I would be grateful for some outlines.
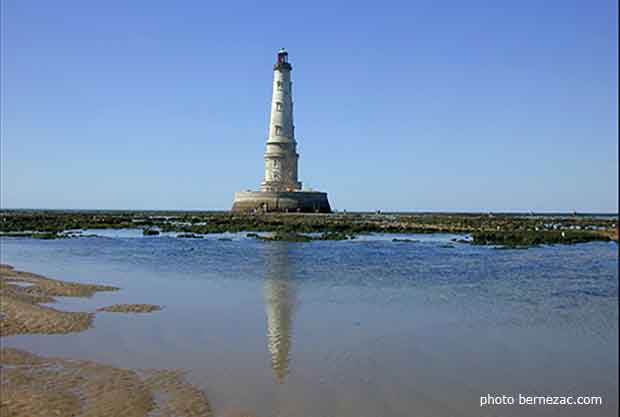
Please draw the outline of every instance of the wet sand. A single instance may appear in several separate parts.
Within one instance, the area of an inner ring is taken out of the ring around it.
[[[110,306],[99,308],[96,310],[99,312],[127,313],[145,313],[162,310],[161,306],[150,304],[115,304]]]
[[[109,417],[123,416],[130,417],[142,417],[148,415],[202,417],[211,415],[207,398],[203,392],[183,381],[183,372],[174,370],[133,370],[117,368],[89,361],[81,361],[56,358],[47,358],[16,349],[7,348],[0,350],[0,363],[2,367],[0,416],[25,416],[31,417],[68,416]]]
[[[54,303],[57,296],[78,297],[90,297],[98,291],[115,291],[119,288],[108,286],[89,284],[81,284],[57,280],[26,272],[18,271],[7,265],[0,265],[0,294],[2,301],[0,308],[1,317],[0,324],[0,336],[6,336],[20,334],[58,334],[82,331],[90,327],[93,319],[93,314],[88,312],[73,312],[61,311],[41,304]]]
[[[139,417],[150,415],[199,417],[212,415],[205,393],[184,381],[184,372],[177,370],[136,370],[117,368],[93,362],[40,356],[15,348],[3,348],[0,352],[0,392],[0,417],[30,417],[67,416],[112,417],[116,416]],[[30,273],[16,270],[7,265],[0,265],[0,336],[23,334],[58,334],[83,331],[91,326],[95,313],[61,311],[41,304],[54,303],[57,296],[90,297],[98,291],[116,291],[117,287],[61,281]],[[160,306],[145,304],[118,304],[96,310],[126,313],[159,311]]]

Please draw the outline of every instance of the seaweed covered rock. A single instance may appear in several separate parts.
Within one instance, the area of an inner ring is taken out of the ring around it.
[[[325,233],[315,239],[318,240],[342,240],[355,239],[355,236],[346,234],[347,233],[335,232],[327,232]]]
[[[527,230],[523,231],[507,231],[473,232],[473,244],[480,245],[500,245],[510,247],[525,247],[546,244],[569,244],[582,243],[600,240],[604,241],[611,240],[608,236],[588,231],[570,230],[562,231],[558,230],[548,231],[534,231]]]
[[[192,239],[199,239],[203,238],[203,236],[192,233],[181,233],[176,236],[177,238]]]

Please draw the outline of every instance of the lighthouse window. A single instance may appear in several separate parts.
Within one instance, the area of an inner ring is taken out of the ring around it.
[[[278,90],[282,90],[282,83],[281,81],[277,81],[277,88]]]
[[[282,103],[281,102],[277,102],[276,105],[276,110],[278,111],[282,111],[283,109]]]
[[[277,125],[275,127],[275,133],[276,135],[280,135],[282,131],[282,127]]]

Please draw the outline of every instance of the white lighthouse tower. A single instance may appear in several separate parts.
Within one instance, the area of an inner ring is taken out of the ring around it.
[[[265,162],[265,178],[261,185],[261,190],[267,192],[297,191],[301,190],[301,184],[298,180],[298,155],[296,151],[296,142],[294,134],[292,89],[291,74],[292,66],[288,61],[288,54],[283,47],[277,54],[277,61],[274,66],[273,88],[269,129],[266,152],[264,156]]]
[[[276,62],[273,68],[273,88],[271,104],[271,110],[266,150],[264,156],[265,166],[264,179],[261,185],[261,191],[246,191],[236,193],[232,210],[238,212],[263,211],[316,212],[332,212],[325,192],[302,191],[302,184],[298,179],[298,162],[297,143],[295,137],[295,127],[293,121],[293,107],[291,74],[292,66],[288,59],[288,52],[283,48],[278,51]]]

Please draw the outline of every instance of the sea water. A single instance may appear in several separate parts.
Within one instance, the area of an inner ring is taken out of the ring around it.
[[[605,242],[537,247],[524,250],[510,250],[453,243],[451,235],[366,235],[354,240],[295,243],[260,241],[237,234],[209,235],[202,239],[180,239],[171,234],[145,237],[129,231],[93,231],[101,236],[45,240],[2,237],[0,262],[58,279],[120,286],[120,292],[103,292],[86,299],[60,297],[54,307],[74,311],[93,311],[99,307],[119,303],[146,303],[163,305],[163,311],[146,314],[97,313],[93,327],[85,332],[62,335],[26,335],[3,338],[3,345],[26,349],[40,354],[90,360],[128,368],[178,368],[188,370],[187,379],[204,389],[217,417],[243,412],[254,416],[323,417],[460,416],[612,416],[618,411],[618,244]],[[488,395],[601,396],[602,406],[540,406],[512,405],[480,406],[481,398]],[[411,239],[417,242],[393,242],[394,237]]]

